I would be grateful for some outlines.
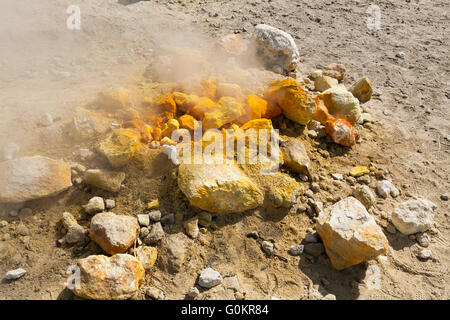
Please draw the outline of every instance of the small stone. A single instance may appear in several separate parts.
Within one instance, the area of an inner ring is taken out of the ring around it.
[[[308,228],[307,231],[305,238],[305,242],[310,243],[317,243],[319,240],[317,233],[313,233],[315,232],[310,228]]]
[[[418,254],[418,258],[422,260],[427,260],[431,258],[432,256],[432,251],[429,249],[424,249],[420,250]]]
[[[359,177],[365,174],[369,173],[369,169],[367,167],[363,166],[355,166],[349,171],[349,175],[353,177]]]
[[[194,218],[193,218],[184,222],[183,225],[187,235],[194,239],[196,239],[199,235],[198,218],[196,217]]]
[[[244,294],[240,292],[236,292],[235,295],[235,299],[239,301],[242,300],[246,299],[245,298],[245,295]]]
[[[426,233],[418,233],[416,237],[416,239],[420,246],[427,248],[430,244],[431,240],[428,234]]]
[[[142,227],[140,230],[139,237],[142,239],[144,239],[150,232],[149,228],[145,227]]]
[[[263,241],[261,245],[262,250],[268,255],[270,256],[271,255],[274,253],[274,244],[271,242],[267,241]]]
[[[311,190],[315,193],[319,192],[320,191],[320,187],[318,183],[312,183],[311,186]]]
[[[315,91],[323,92],[324,91],[328,89],[338,85],[338,80],[334,78],[324,75],[323,75],[315,78],[314,81]]]
[[[158,210],[153,210],[155,211],[151,211],[148,215],[150,220],[154,222],[159,222],[161,219],[161,212]]]
[[[405,55],[405,53],[401,51],[397,53],[396,56],[397,58],[404,59]]]
[[[368,78],[366,77],[358,79],[350,88],[349,91],[361,102],[366,102],[370,100],[372,96],[373,91],[372,86]]]
[[[199,278],[198,283],[201,287],[209,289],[222,283],[223,280],[219,272],[218,272],[211,268],[206,268],[201,271]]]
[[[144,268],[146,270],[150,270],[153,266],[155,263],[157,259],[157,247],[142,246],[137,247],[134,252],[136,257]]]
[[[92,197],[87,204],[82,206],[86,213],[91,214],[104,211],[105,207],[105,205],[103,199],[104,198],[98,197]]]
[[[444,201],[448,201],[449,197],[448,194],[442,194],[440,197],[440,199]]]
[[[437,207],[435,204],[428,200],[424,199],[412,199],[402,203],[395,208],[392,214],[392,222],[400,232],[406,235],[414,234],[420,232],[424,232],[431,228],[434,217],[434,212]]]
[[[85,241],[86,237],[86,232],[82,226],[81,227],[78,223],[69,226],[68,230],[64,239],[65,239],[66,243],[71,244],[78,243],[82,243]]]
[[[162,269],[171,273],[175,273],[179,272],[184,262],[185,258],[185,251],[187,243],[188,238],[182,233],[178,234],[172,234],[167,236],[162,239],[160,248],[160,252],[158,260],[159,261],[159,265]]]
[[[336,296],[332,294],[327,294],[320,300],[336,300]]]
[[[223,281],[223,286],[227,289],[229,289],[235,291],[235,292],[239,291],[240,287],[239,281],[237,276],[232,276],[228,277],[225,277]]]
[[[124,172],[117,172],[101,169],[90,169],[85,172],[84,179],[85,183],[104,190],[112,192],[117,192],[120,190],[122,183],[126,176]]]
[[[175,222],[175,215],[172,213],[166,215],[162,217],[161,218],[161,224],[165,226],[168,225],[173,225]]]
[[[311,77],[313,80],[317,78],[318,77],[322,76],[323,74],[322,70],[316,70],[311,73]]]
[[[147,204],[147,209],[150,210],[158,209],[159,207],[159,201],[160,200],[156,199],[151,201]]]
[[[8,211],[10,212],[8,213],[10,217],[17,217],[18,215],[18,211],[16,210],[10,210],[12,211]]]
[[[145,243],[150,245],[158,243],[163,237],[164,237],[165,233],[160,222],[153,224],[152,226],[149,234],[144,240]]]
[[[207,227],[211,225],[212,220],[212,216],[210,213],[203,211],[199,213],[198,218],[198,224],[202,226]]]
[[[394,197],[398,196],[399,192],[397,188],[393,185],[391,181],[387,180],[383,180],[378,182],[376,187],[376,191],[381,197],[386,198],[390,195]]]
[[[136,152],[140,143],[140,136],[138,132],[132,129],[128,128],[122,128],[113,130],[102,140],[97,144],[96,148],[98,152],[106,157],[111,165],[111,166],[115,168],[120,167],[128,163]]]
[[[334,180],[341,181],[343,180],[343,175],[339,173],[335,173],[331,175]]]
[[[322,243],[309,243],[304,246],[304,251],[309,254],[315,257],[319,256],[325,251],[324,246]]]
[[[110,209],[108,210],[115,208],[115,200],[111,199],[106,199],[105,201],[106,209]]]
[[[358,185],[353,191],[352,195],[357,199],[368,209],[374,205],[375,201],[376,201],[375,196],[368,186],[364,185]]]
[[[311,163],[304,145],[300,142],[290,140],[283,143],[281,147],[281,151],[283,156],[284,165],[288,167],[295,172],[302,174],[308,174]]]
[[[148,227],[150,223],[150,219],[148,214],[138,214],[137,216],[138,222],[140,226]]]
[[[304,245],[294,245],[290,247],[289,254],[291,254],[293,256],[298,256],[302,254],[304,250]]]
[[[7,280],[16,280],[24,276],[27,272],[25,269],[19,268],[20,269],[11,270],[6,273],[5,278]]]
[[[259,235],[257,231],[254,231],[250,232],[248,235],[247,233],[247,237],[252,238],[256,240],[259,239]]]
[[[314,139],[318,137],[318,133],[316,131],[312,130],[308,130],[308,136],[312,139]]]
[[[193,298],[197,297],[200,293],[200,291],[195,287],[191,287],[187,293],[187,296],[193,299]]]
[[[137,234],[139,227],[137,220],[135,217],[123,215],[117,215],[111,212],[104,212],[96,214],[91,220],[90,236],[103,250],[109,254],[123,253],[129,249],[133,245],[136,240]]]
[[[147,296],[154,300],[164,300],[165,296],[163,292],[159,289],[154,287],[150,287],[148,288],[147,288],[146,292],[145,292]]]
[[[322,73],[323,75],[328,76],[334,78],[338,80],[342,80],[344,78],[346,71],[345,65],[334,63],[329,64],[326,68]]]

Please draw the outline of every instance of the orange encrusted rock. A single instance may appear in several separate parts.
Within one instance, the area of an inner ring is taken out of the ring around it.
[[[346,146],[351,146],[355,145],[356,141],[352,126],[349,122],[343,119],[336,119],[328,120],[325,124],[325,130],[335,143]]]

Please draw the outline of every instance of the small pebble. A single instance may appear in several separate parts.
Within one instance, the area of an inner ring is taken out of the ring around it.
[[[302,254],[304,250],[304,245],[294,245],[296,246],[291,246],[289,252],[292,256],[298,256]]]
[[[200,293],[198,289],[198,288],[195,287],[191,287],[188,292],[187,295],[188,297],[193,298],[197,297]]]
[[[261,245],[262,249],[266,254],[271,255],[274,253],[274,244],[271,242],[267,241],[263,241]]]
[[[115,200],[111,199],[106,199],[105,201],[105,205],[107,209],[111,209],[115,208]]]
[[[449,197],[448,198],[448,194],[442,194],[440,197],[440,199],[444,201],[448,201]]]
[[[8,280],[16,280],[22,277],[26,274],[27,271],[21,268],[13,270],[11,270],[6,273],[5,279]]]
[[[426,260],[430,259],[432,255],[432,253],[430,249],[423,249],[419,251],[418,256],[419,259]]]
[[[160,221],[161,219],[161,212],[159,210],[155,210],[153,211],[152,211],[148,214],[151,221],[156,222]]]

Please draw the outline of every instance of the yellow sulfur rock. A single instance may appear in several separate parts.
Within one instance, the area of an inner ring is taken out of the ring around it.
[[[220,128],[225,125],[232,122],[237,119],[241,116],[243,112],[242,108],[242,104],[238,102],[235,98],[229,97],[222,97],[218,102],[216,107],[212,111],[205,114],[203,118],[203,130],[216,129]]]
[[[195,95],[188,95],[184,93],[180,92],[174,92],[173,94],[173,98],[176,104],[182,112],[186,112],[193,107],[199,102],[199,97]]]
[[[269,199],[274,207],[284,207],[288,208],[297,202],[297,198],[302,192],[302,188],[297,181],[286,174],[280,172],[276,172],[274,180],[275,184],[270,187],[269,194]]]
[[[200,97],[197,104],[195,106],[188,110],[188,113],[194,117],[198,120],[203,120],[204,115],[209,112],[211,112],[218,106],[215,102],[210,99],[206,97]]]
[[[97,144],[96,149],[107,158],[112,167],[119,167],[124,165],[132,158],[140,144],[140,134],[136,131],[132,129],[116,129],[110,133],[102,140]]]
[[[288,78],[283,80],[278,80],[272,81],[270,87],[265,91],[265,96],[268,101],[276,103],[281,109],[284,115],[289,119],[300,124],[305,125],[311,120],[316,110],[316,105],[314,101],[293,78]]]
[[[150,210],[156,209],[159,208],[159,200],[157,199],[153,200],[151,202],[147,203],[147,209]]]
[[[156,261],[157,257],[157,249],[156,247],[144,246],[139,246],[135,251],[136,257],[144,268],[145,270],[149,270],[152,268]]]
[[[363,175],[369,173],[369,169],[367,167],[363,166],[355,166],[350,170],[349,174],[354,177],[358,177]]]
[[[259,188],[241,171],[234,161],[224,161],[224,164],[181,164],[179,168],[178,183],[180,189],[188,199],[192,205],[212,213],[223,214],[242,212],[260,206],[263,201],[263,195]]]
[[[166,124],[163,130],[162,131],[162,136],[164,137],[168,137],[170,138],[173,132],[174,131],[180,128],[180,124],[179,124],[178,120],[174,119],[170,119]]]

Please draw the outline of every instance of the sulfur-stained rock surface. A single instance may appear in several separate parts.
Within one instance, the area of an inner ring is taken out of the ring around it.
[[[212,213],[223,214],[241,212],[258,207],[263,201],[263,195],[256,184],[249,179],[238,167],[233,161],[224,160],[224,164],[181,164],[179,168],[178,181],[179,187],[188,199],[192,205]]]
[[[353,95],[355,97],[361,102],[366,102],[370,100],[372,96],[373,91],[372,86],[370,80],[366,77],[365,77],[358,80],[351,86],[349,90]]]
[[[139,226],[136,218],[134,217],[123,215],[117,215],[111,212],[101,212],[94,216],[91,221],[90,234],[91,239],[95,241],[104,251],[110,254],[123,253],[135,242]]]
[[[353,125],[357,122],[361,115],[361,110],[360,105],[358,99],[353,96],[351,92],[347,91],[346,87],[340,86],[336,86],[326,90],[318,95],[318,98],[323,101],[329,113],[335,117],[345,119]]]
[[[55,160],[41,156],[33,156],[7,160],[0,163],[0,203],[4,202],[7,203],[22,202],[56,195],[72,186],[71,177],[71,170],[69,164],[59,160]]]
[[[319,215],[316,225],[316,229],[324,244],[326,252],[334,268],[341,270],[368,260],[385,253],[388,247],[388,241],[381,229],[363,205],[356,199],[352,197],[348,197],[323,210]]]
[[[302,125],[306,125],[312,118],[316,110],[316,104],[312,98],[308,94],[293,78],[288,78],[283,80],[276,80],[271,82],[270,86],[265,93],[265,97],[270,103],[274,103],[279,106],[286,117],[291,120]]]
[[[96,147],[99,152],[107,158],[112,167],[120,167],[126,164],[132,157],[135,153],[140,143],[140,137],[139,133],[132,129],[116,129],[110,133],[102,140],[98,143]]]
[[[289,208],[297,202],[297,198],[302,192],[302,188],[300,184],[296,180],[292,178],[288,175],[280,172],[275,173],[273,178],[274,184],[270,188],[268,193],[268,197],[270,201],[274,207],[282,207]]]
[[[123,300],[131,298],[137,291],[140,285],[144,280],[145,274],[145,270],[139,261],[133,256],[126,254],[117,254],[111,257],[100,255],[94,255],[79,260],[77,265],[80,269],[80,282],[78,287],[75,282],[72,290],[76,296],[88,299],[103,300]]]
[[[337,119],[332,119],[325,122],[325,128],[326,132],[331,138],[335,143],[345,146],[352,147],[356,142],[356,138],[354,133],[353,128],[349,122],[343,119],[335,118]]]

